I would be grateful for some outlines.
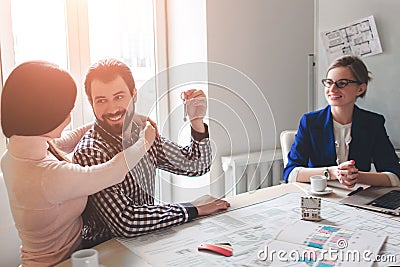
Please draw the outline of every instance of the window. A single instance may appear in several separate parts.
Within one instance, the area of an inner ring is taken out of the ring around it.
[[[91,64],[100,59],[110,57],[116,58],[121,60],[131,67],[139,93],[139,99],[137,107],[139,113],[147,114],[151,109],[157,98],[155,91],[144,90],[140,90],[145,81],[156,74],[154,55],[154,34],[153,11],[153,5],[152,1],[135,0],[88,0],[88,8],[90,56]],[[151,117],[156,118],[154,111]]]
[[[11,0],[11,21],[13,36],[14,48],[15,66],[25,61],[37,59],[47,60],[57,64],[64,68],[67,68],[67,44],[65,31],[66,25],[64,2],[63,0],[41,0],[37,1],[21,0]]]
[[[135,69],[136,75],[139,77],[138,82],[145,82],[142,80],[155,74],[154,61],[154,51],[153,10],[151,1],[133,0],[102,1],[96,0],[88,0],[90,53],[91,63],[105,57],[113,57],[121,59],[130,66]]]

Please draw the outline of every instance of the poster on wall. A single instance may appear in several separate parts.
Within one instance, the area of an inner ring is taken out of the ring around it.
[[[320,33],[329,63],[338,57],[345,55],[352,55],[361,57],[365,57],[382,53],[382,49],[374,18],[373,16],[370,16],[339,27],[335,27],[334,29],[326,31]]]

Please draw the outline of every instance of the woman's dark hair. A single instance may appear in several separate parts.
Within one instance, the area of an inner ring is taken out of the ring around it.
[[[328,69],[326,73],[326,75],[327,75],[329,71],[335,68],[340,67],[348,67],[349,69],[352,73],[356,80],[361,81],[359,82],[364,83],[368,84],[368,82],[373,79],[370,76],[371,72],[369,71],[368,70],[366,66],[361,59],[355,56],[344,56],[335,60]],[[366,90],[358,97],[364,97],[366,94]]]
[[[56,65],[52,63],[44,61],[28,61],[17,66],[11,73],[7,79],[3,88],[1,96],[1,124],[4,135],[9,138],[13,135],[28,136],[38,136],[50,132],[56,128],[67,118],[74,106],[77,92],[76,84],[70,74]]]

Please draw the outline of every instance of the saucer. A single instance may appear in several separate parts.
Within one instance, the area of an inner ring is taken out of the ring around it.
[[[324,190],[326,191],[321,191],[319,192],[311,190],[311,189],[312,188],[308,189],[308,193],[312,194],[313,195],[325,195],[329,194],[333,192],[333,189],[328,187]]]

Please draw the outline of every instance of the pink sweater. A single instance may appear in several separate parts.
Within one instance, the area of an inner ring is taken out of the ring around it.
[[[8,150],[2,158],[1,165],[9,197],[12,212],[17,230],[22,241],[21,260],[23,266],[52,266],[69,257],[73,251],[77,249],[81,241],[80,233],[82,226],[81,214],[86,206],[87,196],[122,181],[129,168],[137,164],[146,152],[144,139],[126,150],[125,154],[121,153],[105,164],[88,167],[82,167],[78,165],[58,160],[47,150],[48,146],[47,142],[48,138],[40,137],[12,136],[9,141]],[[57,146],[67,153],[71,152],[88,127],[83,127],[56,141]],[[124,155],[129,158],[128,167]]]

